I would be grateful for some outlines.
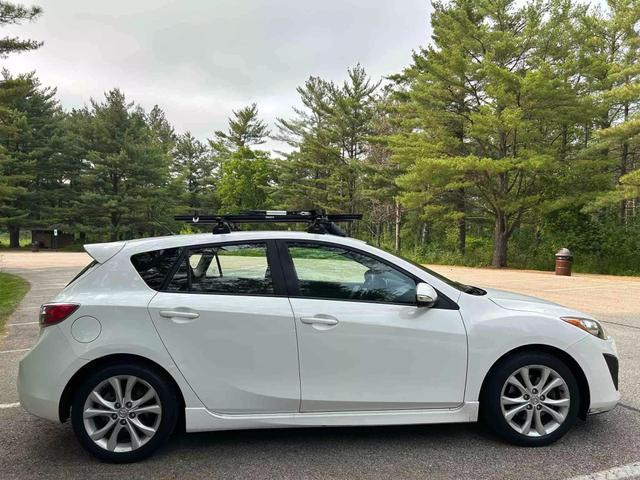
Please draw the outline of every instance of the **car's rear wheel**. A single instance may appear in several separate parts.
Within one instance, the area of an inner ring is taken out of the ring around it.
[[[102,460],[119,463],[139,461],[149,456],[167,440],[174,428],[177,420],[179,404],[171,384],[154,370],[142,365],[110,365],[95,372],[84,380],[74,395],[71,414],[72,424],[77,437],[84,448]]]
[[[575,377],[570,368],[558,358],[546,352],[523,352],[509,357],[495,368],[488,379],[484,389],[481,407],[485,422],[502,438],[512,443],[524,446],[542,446],[551,444],[563,436],[575,422],[580,404],[580,391]]]

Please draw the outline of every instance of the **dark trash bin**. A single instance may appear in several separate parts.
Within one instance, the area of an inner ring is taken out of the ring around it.
[[[570,251],[566,248],[561,248],[555,255],[555,274],[563,276],[571,276],[572,259],[573,257]]]

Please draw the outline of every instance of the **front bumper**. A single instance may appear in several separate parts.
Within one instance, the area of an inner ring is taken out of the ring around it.
[[[589,335],[568,348],[567,352],[579,363],[586,377],[588,383],[590,396],[589,414],[603,413],[612,409],[617,405],[621,398],[617,383],[617,360],[618,356],[615,341],[611,338],[604,340]],[[616,371],[612,371],[612,358],[615,359]]]
[[[80,359],[76,356],[64,335],[58,326],[50,326],[43,330],[37,342],[19,363],[17,386],[20,402],[23,408],[30,413],[42,418],[54,421],[60,421],[59,412],[59,404],[63,390],[74,373],[88,361]]]

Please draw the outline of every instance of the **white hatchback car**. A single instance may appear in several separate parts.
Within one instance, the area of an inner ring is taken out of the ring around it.
[[[146,458],[166,440],[182,418],[187,432],[278,427],[419,424],[477,421],[481,415],[502,439],[525,446],[547,445],[563,436],[578,417],[610,410],[618,403],[616,347],[598,322],[589,315],[528,296],[463,285],[358,240],[338,236],[296,232],[258,231],[162,237],[85,246],[93,261],[52,302],[41,306],[41,338],[20,363],[18,385],[21,405],[32,414],[55,421],[70,420],[82,446],[105,461],[126,462]]]

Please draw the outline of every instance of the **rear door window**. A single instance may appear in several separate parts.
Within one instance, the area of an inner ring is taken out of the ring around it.
[[[251,295],[274,295],[274,286],[267,256],[267,247],[265,243],[248,243],[242,244],[223,245],[189,248],[183,260],[166,289],[171,292]]]

